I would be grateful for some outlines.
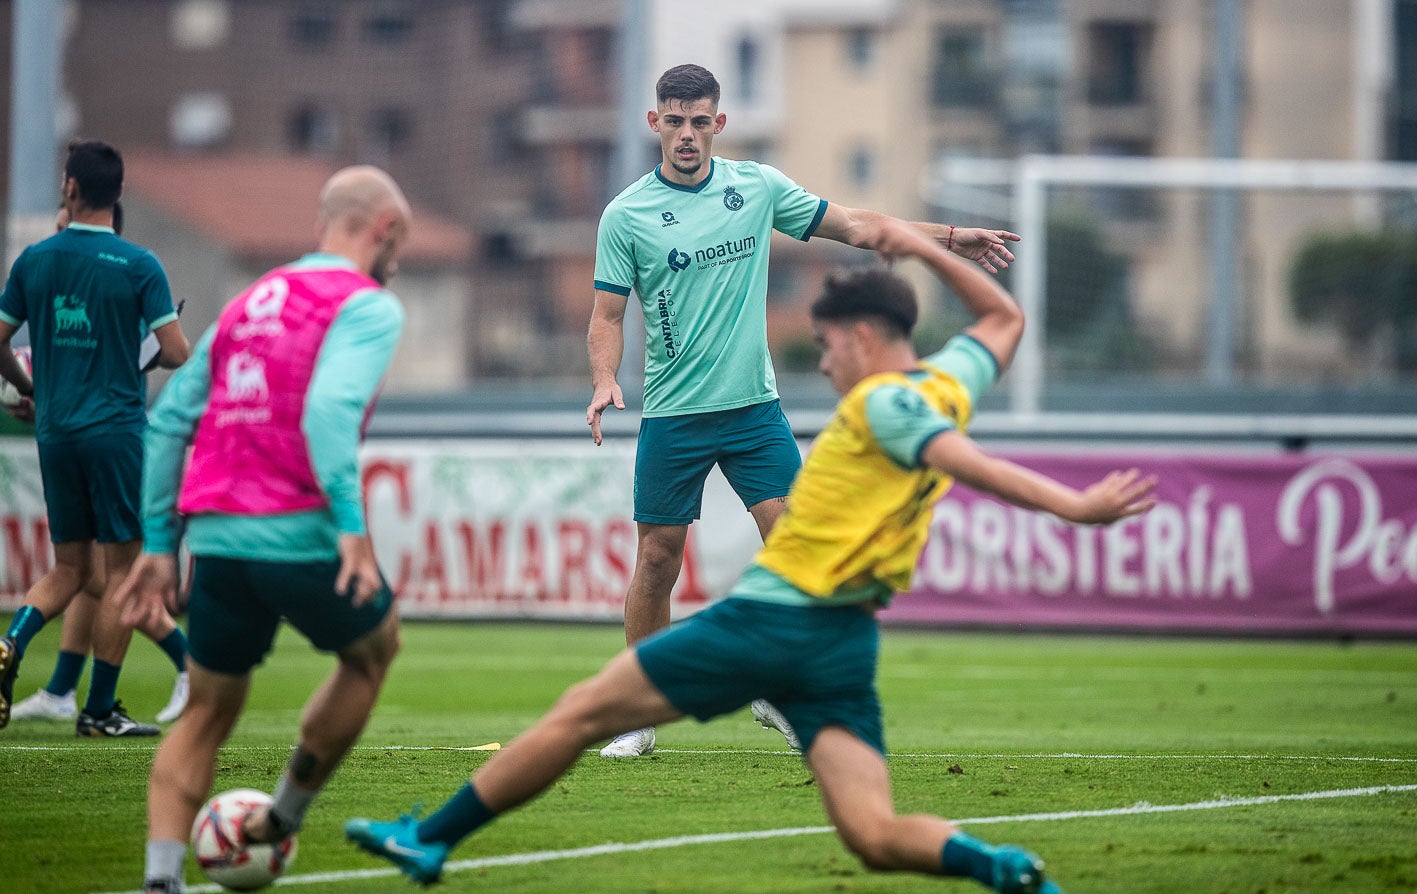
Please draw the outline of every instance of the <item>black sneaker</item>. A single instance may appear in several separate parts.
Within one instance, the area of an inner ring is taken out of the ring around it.
[[[76,737],[129,737],[156,736],[160,734],[160,728],[155,725],[137,722],[127,716],[121,703],[117,701],[108,717],[96,718],[85,711],[79,714],[76,724]]]
[[[143,890],[144,894],[182,894],[182,882],[176,879],[154,879],[145,881]]]
[[[0,730],[7,726],[10,719],[14,685],[17,678],[20,655],[17,642],[13,637],[6,636],[0,639]]]

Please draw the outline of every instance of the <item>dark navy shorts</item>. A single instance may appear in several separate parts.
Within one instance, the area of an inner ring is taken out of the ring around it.
[[[139,511],[143,458],[142,432],[133,431],[57,443],[39,443],[38,452],[51,541],[61,543],[96,540],[101,543],[123,543],[142,539]]]
[[[801,455],[788,422],[777,400],[725,411],[642,419],[636,455],[634,495],[634,519],[638,522],[669,525],[686,525],[700,517],[704,483],[710,470],[716,463],[746,508],[763,501],[786,496],[801,465]]]
[[[677,710],[702,721],[736,710],[761,697],[770,701],[794,727],[805,754],[823,727],[840,726],[883,754],[885,749],[881,706],[875,682],[879,649],[879,632],[873,615],[855,606],[798,607],[741,598],[728,598],[642,641],[635,647],[637,658],[649,679]]]
[[[212,671],[240,675],[259,665],[271,648],[282,617],[295,627],[319,650],[339,652],[377,628],[390,610],[394,599],[386,583],[366,605],[356,608],[349,598],[334,592],[340,564],[338,560],[291,563],[198,556],[195,560],[189,607],[189,651],[194,662]]]

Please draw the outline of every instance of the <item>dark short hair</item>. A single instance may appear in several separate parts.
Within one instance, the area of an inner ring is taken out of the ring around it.
[[[65,178],[76,180],[80,197],[84,204],[91,208],[100,209],[110,208],[117,203],[122,191],[124,171],[122,156],[116,149],[103,142],[92,140],[70,142],[64,170]]]
[[[831,272],[826,278],[822,293],[810,307],[812,319],[820,321],[868,320],[877,323],[888,334],[903,339],[909,337],[918,319],[918,304],[912,287],[906,280],[883,268],[872,267]]]
[[[685,64],[673,67],[664,72],[656,84],[657,103],[662,106],[673,100],[677,100],[685,104],[708,98],[716,108],[720,98],[720,86],[714,75],[705,68],[694,64]]]

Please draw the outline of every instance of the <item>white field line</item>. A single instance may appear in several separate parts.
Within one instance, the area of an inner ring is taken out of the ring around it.
[[[614,842],[583,848],[523,853],[449,862],[443,867],[446,873],[500,866],[537,864],[559,860],[666,849],[695,845],[766,839],[828,833],[834,830],[829,825],[674,837],[625,843]],[[1037,822],[1192,811],[1271,804],[1289,801],[1305,801],[1417,791],[1415,784],[1379,786],[1278,795],[1219,799],[1184,804],[1158,805],[1141,802],[1129,807],[1094,810],[1026,814],[960,819],[954,821],[963,826],[1020,822]],[[277,887],[395,877],[400,874],[396,868],[316,873],[283,877],[276,882]],[[185,888],[186,894],[219,894],[222,890],[218,885],[204,884]],[[142,894],[138,890],[121,894]]]
[[[1417,757],[1396,757],[1286,754],[1196,754],[1178,753],[1156,754],[1115,754],[1072,752],[1034,753],[974,752],[889,752],[887,758],[936,759],[1072,759],[1095,760],[1182,761],[1218,760],[1332,761],[1400,764],[1417,763]],[[112,743],[99,745],[89,744],[40,745],[0,745],[0,752],[9,751],[59,752],[104,750],[150,753],[156,750],[157,743],[146,744]],[[428,745],[395,745],[360,745],[353,747],[355,751],[461,752],[492,752],[484,746]],[[796,752],[785,749],[688,749],[656,748],[655,754],[712,755],[774,755],[799,756]],[[222,748],[223,752],[289,750],[289,745],[229,745]],[[587,749],[587,754],[599,749]]]

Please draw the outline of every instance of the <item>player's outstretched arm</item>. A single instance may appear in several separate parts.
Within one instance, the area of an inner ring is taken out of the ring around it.
[[[10,415],[23,422],[30,423],[34,422],[33,385],[32,380],[15,356],[11,347],[11,340],[17,327],[5,320],[0,320],[0,376],[13,385],[23,399],[18,405],[7,409]]]
[[[923,457],[925,463],[974,489],[991,494],[1023,508],[1046,511],[1067,521],[1082,524],[1104,525],[1148,511],[1156,503],[1152,496],[1156,481],[1153,476],[1142,477],[1136,469],[1112,472],[1099,481],[1080,491],[1039,473],[985,452],[963,433],[952,431],[935,436],[926,447]]]
[[[944,249],[976,263],[992,274],[1007,267],[1015,258],[1005,243],[1021,241],[1020,235],[1004,230],[920,222],[909,223]],[[896,218],[877,212],[829,203],[827,210],[814,235],[870,250],[878,250],[883,230],[889,222],[906,223]]]
[[[593,395],[587,409],[586,419],[594,442],[598,447],[602,442],[601,421],[603,412],[612,404],[618,409],[624,409],[625,405],[622,392],[616,378],[623,357],[624,319],[628,298],[608,291],[597,289],[587,339],[593,389]]]

